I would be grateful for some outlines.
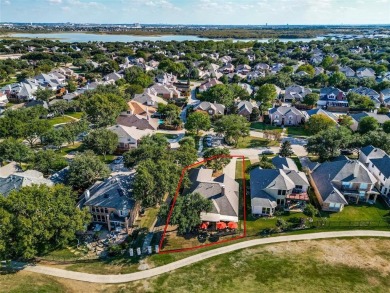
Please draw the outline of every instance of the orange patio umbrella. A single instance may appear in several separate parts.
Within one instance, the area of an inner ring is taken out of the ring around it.
[[[204,222],[200,225],[200,229],[205,230],[208,228],[209,222]]]
[[[216,228],[220,230],[225,229],[226,229],[227,226],[225,222],[219,222],[216,224]]]
[[[228,228],[231,229],[237,229],[238,228],[238,224],[235,222],[229,222],[228,224]]]

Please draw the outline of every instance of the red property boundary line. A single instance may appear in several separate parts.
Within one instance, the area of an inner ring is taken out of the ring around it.
[[[246,237],[246,191],[245,168],[245,156],[233,155],[218,155],[203,160],[199,162],[189,165],[182,169],[181,176],[179,180],[171,206],[168,215],[164,229],[159,245],[159,254],[163,254],[193,250],[207,247],[223,243],[232,241]],[[162,250],[163,242],[165,238],[167,230],[177,198],[179,195],[180,188],[185,174],[188,170],[200,165],[208,161],[213,160],[220,158],[242,158],[242,176],[243,180],[242,184],[243,200],[243,213],[244,227],[243,234],[239,236],[229,239],[223,240],[213,243],[206,244],[188,248],[175,249],[167,250]]]

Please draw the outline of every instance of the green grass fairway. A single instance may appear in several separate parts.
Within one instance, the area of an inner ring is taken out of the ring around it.
[[[237,143],[237,148],[251,148],[264,147],[279,146],[279,142],[262,138],[247,136],[249,137],[240,138],[238,144]]]

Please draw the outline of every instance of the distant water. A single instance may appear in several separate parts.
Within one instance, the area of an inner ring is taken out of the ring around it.
[[[220,41],[223,39],[217,39],[201,38],[196,36],[190,35],[173,35],[151,36],[118,35],[102,34],[76,33],[43,33],[39,34],[21,33],[14,33],[12,34],[8,34],[7,37],[24,38],[29,39],[33,39],[37,38],[42,39],[47,39],[58,40],[62,42],[124,42],[147,41],[202,41],[211,40]],[[322,37],[315,38],[301,38],[279,39],[282,42],[290,42],[288,41],[296,42],[300,41],[304,42],[308,42],[312,40],[320,40],[325,39]],[[256,39],[233,39],[233,41],[252,41]],[[268,42],[269,39],[257,39],[257,41],[262,42]],[[5,36],[0,36],[0,39],[4,37]]]

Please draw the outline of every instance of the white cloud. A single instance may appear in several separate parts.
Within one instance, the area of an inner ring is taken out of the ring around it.
[[[51,4],[61,4],[62,2],[62,0],[47,0],[47,2],[49,2]]]
[[[3,0],[3,2],[2,0],[0,4],[10,5],[11,3],[11,1],[9,0]]]

